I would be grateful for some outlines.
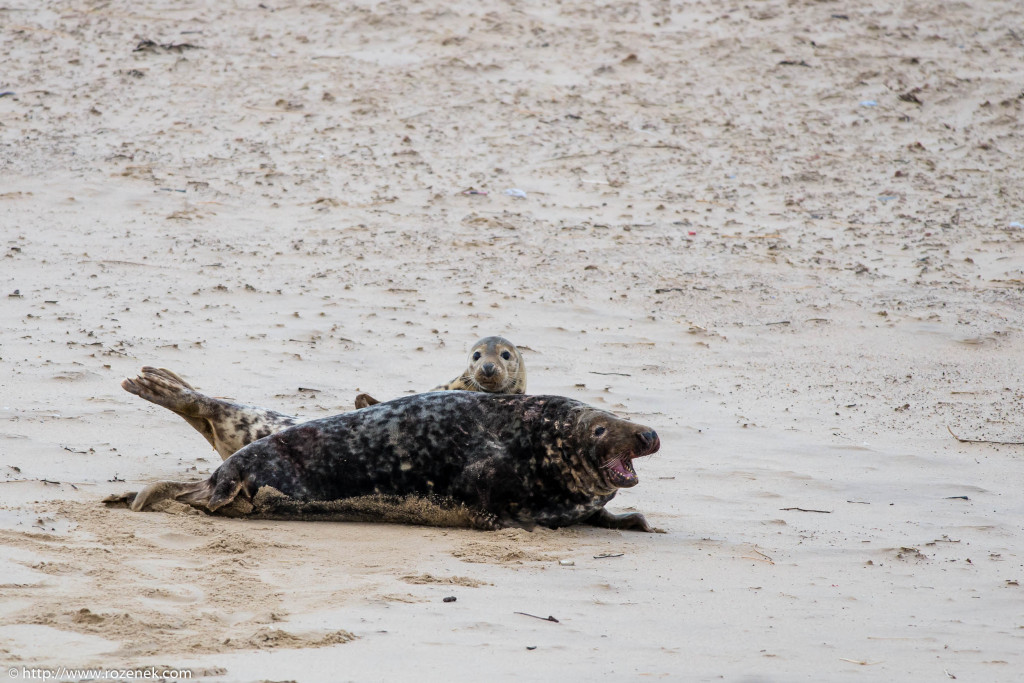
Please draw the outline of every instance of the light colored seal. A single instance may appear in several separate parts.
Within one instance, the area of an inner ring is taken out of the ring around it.
[[[508,340],[498,336],[491,336],[479,340],[470,350],[468,367],[462,374],[446,384],[435,387],[432,391],[452,391],[457,390],[504,394],[526,394],[526,369],[524,360],[518,348]],[[355,407],[359,409],[381,402],[367,394],[362,393],[355,398]]]
[[[266,518],[310,518],[304,514],[338,520],[383,521],[470,526],[479,529],[560,527],[581,523],[610,528],[653,531],[641,513],[612,514],[604,508],[620,488],[636,486],[638,479],[632,460],[657,452],[661,443],[654,430],[568,398],[556,396],[499,395],[479,392],[431,393],[406,397],[364,409],[295,425],[252,443],[232,455],[206,480],[195,482],[160,482],[122,498],[135,511],[166,507],[173,500],[206,512]],[[371,506],[345,503],[376,497],[404,505],[401,515],[374,512]],[[463,512],[440,522],[436,515],[417,515],[415,501],[426,501],[436,508]]]
[[[175,373],[167,369],[145,366],[136,378],[127,378],[120,383],[123,389],[146,400],[175,412],[203,435],[224,460],[230,457],[233,453],[252,442],[302,422],[302,419],[259,407],[236,403],[203,395]]]
[[[146,365],[136,377],[123,380],[121,384],[123,389],[146,400],[175,412],[201,433],[224,460],[251,442],[306,420],[260,407],[208,396],[196,390],[187,382],[171,370]],[[462,375],[435,390],[457,390],[520,394],[525,393],[526,383],[525,364],[519,351],[511,342],[500,337],[488,337],[476,343],[471,351],[469,367]],[[356,400],[356,407],[361,408],[378,403],[376,399],[361,393]]]

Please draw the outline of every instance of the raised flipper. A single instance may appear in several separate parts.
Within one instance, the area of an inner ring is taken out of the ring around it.
[[[164,407],[179,415],[204,436],[224,460],[249,443],[299,423],[300,419],[263,408],[235,403],[207,396],[197,391],[171,370],[145,366],[137,377],[124,379],[121,384],[123,389],[157,405]]]
[[[650,526],[643,515],[638,512],[618,514],[612,514],[603,507],[585,520],[586,524],[604,528],[624,530],[634,530],[652,533],[665,533],[664,531]]]

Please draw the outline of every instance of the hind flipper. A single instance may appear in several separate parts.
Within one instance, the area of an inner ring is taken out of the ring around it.
[[[105,497],[101,501],[105,506],[115,508],[130,508],[132,501],[134,501],[138,494],[138,492],[127,492],[123,494],[112,494]]]
[[[124,379],[121,385],[123,389],[157,405],[164,407],[179,415],[204,436],[224,460],[249,443],[299,423],[300,419],[262,408],[235,403],[207,396],[197,391],[171,370],[145,366],[137,377]]]
[[[251,498],[237,469],[228,465],[218,469],[209,479],[196,482],[184,482],[162,481],[149,485],[136,495],[128,506],[134,511],[160,510],[165,508],[168,501],[175,501],[203,511],[228,516],[241,516],[249,514],[253,509]]]
[[[206,503],[206,507],[212,512],[216,512],[235,502],[240,493],[246,493],[245,497],[248,498],[247,492],[244,492],[244,482],[238,479],[232,478],[222,478],[215,486],[211,495]],[[191,503],[191,501],[185,501]]]
[[[201,408],[196,404],[195,389],[176,374],[166,369],[144,366],[136,378],[126,378],[120,383],[123,389],[144,399],[178,413],[182,413],[199,416]]]
[[[136,512],[150,510],[163,501],[168,500],[176,500],[204,510],[213,490],[211,479],[197,482],[184,482],[162,481],[148,485],[136,495],[129,505],[130,509]]]
[[[199,408],[188,400],[194,389],[177,375],[169,370],[146,366],[136,378],[125,378],[121,384],[123,389],[144,399],[173,411],[184,419],[195,429],[217,450],[217,445],[214,431],[210,421],[197,415]]]

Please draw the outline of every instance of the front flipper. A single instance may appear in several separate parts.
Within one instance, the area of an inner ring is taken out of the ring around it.
[[[356,398],[354,404],[356,409],[362,409],[380,403],[380,401],[366,393],[360,393]]]
[[[583,522],[587,524],[603,528],[626,530],[634,530],[651,533],[665,533],[665,531],[650,526],[642,514],[637,512],[618,514],[612,514],[603,507]]]

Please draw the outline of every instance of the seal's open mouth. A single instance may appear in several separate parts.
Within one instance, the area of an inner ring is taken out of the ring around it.
[[[635,433],[635,444],[636,450],[630,449],[611,458],[602,465],[602,469],[606,470],[609,483],[618,488],[625,488],[635,486],[638,482],[638,476],[632,464],[634,458],[641,457],[652,454],[658,451],[660,447],[660,440],[656,432],[645,428],[645,431],[639,431]]]
[[[616,486],[622,488],[635,486],[638,482],[638,477],[632,465],[632,453],[626,453],[609,461],[604,467],[608,470],[609,481]]]

